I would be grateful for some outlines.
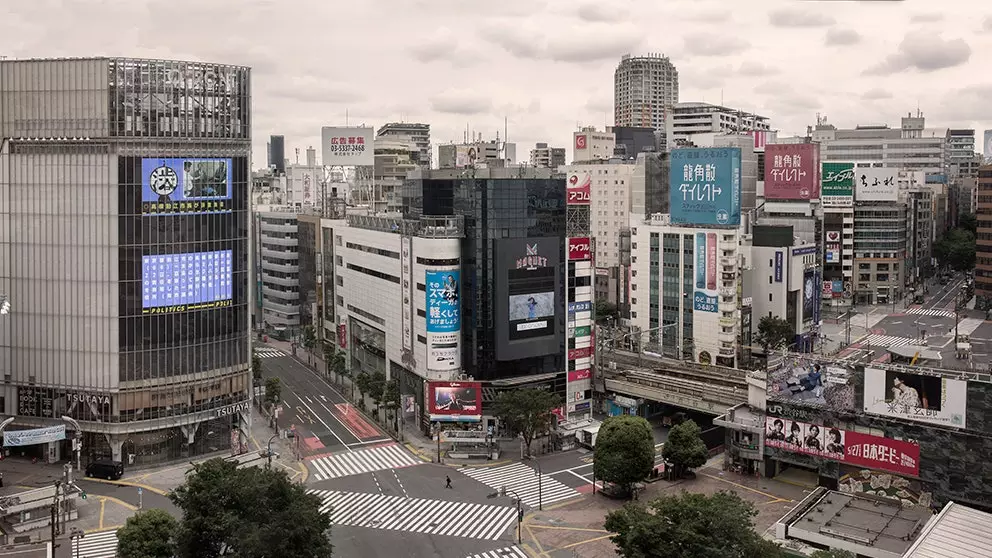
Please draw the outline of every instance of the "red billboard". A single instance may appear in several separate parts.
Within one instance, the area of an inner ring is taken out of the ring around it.
[[[591,173],[573,173],[569,173],[569,175],[566,186],[566,201],[567,205],[590,205],[591,201],[591,185],[592,177]]]
[[[589,237],[580,237],[576,238],[568,238],[568,261],[585,260],[589,260],[591,255],[591,242]]]
[[[429,382],[428,387],[428,399],[427,403],[431,421],[458,422],[475,422],[481,420],[482,400],[481,382]]]
[[[346,324],[338,324],[338,341],[339,347],[343,349],[347,347],[347,331]]]
[[[567,381],[572,382],[591,379],[592,375],[592,369],[585,369],[583,370],[569,371]]]
[[[920,449],[918,445],[904,441],[796,421],[789,419],[768,416],[766,422],[765,445],[785,450],[834,460],[865,468],[886,471],[903,475],[918,476],[919,470]]]
[[[769,144],[765,148],[764,196],[766,200],[804,200],[819,199],[820,191],[820,164],[819,144]]]
[[[582,149],[586,149],[587,145],[587,135],[575,135],[575,149],[581,150]]]
[[[588,358],[593,356],[593,347],[592,346],[588,347],[582,348],[569,349],[567,356],[568,360],[575,360],[583,358]]]

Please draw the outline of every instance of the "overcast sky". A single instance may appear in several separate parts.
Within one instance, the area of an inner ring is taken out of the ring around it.
[[[320,126],[350,123],[376,126],[398,120],[430,123],[434,144],[462,140],[466,126],[490,138],[503,129],[504,116],[521,160],[538,140],[570,148],[571,132],[579,125],[613,125],[613,74],[621,54],[665,53],[680,70],[680,100],[719,103],[769,116],[773,127],[788,135],[801,134],[819,113],[839,127],[878,122],[898,127],[900,115],[921,108],[930,127],[949,126],[978,129],[992,128],[992,8],[990,0],[820,1],[786,0],[501,0],[490,2],[469,0],[0,0],[0,55],[12,58],[100,55],[188,59],[252,66],[255,167],[264,166],[266,137],[284,133],[290,159],[294,148],[318,147]]]

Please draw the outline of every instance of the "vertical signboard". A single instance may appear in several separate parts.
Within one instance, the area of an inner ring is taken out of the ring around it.
[[[718,312],[716,254],[716,233],[696,233],[696,243],[695,288],[693,300],[694,311]]]
[[[460,300],[460,271],[456,269],[448,269],[442,270],[430,269],[425,272],[427,318],[426,321],[428,369],[438,371],[457,370],[460,366],[460,339],[461,335]]]
[[[768,200],[810,200],[819,198],[820,181],[818,174],[820,169],[819,154],[819,144],[811,143],[807,144],[772,144],[765,147],[764,197]]]
[[[321,127],[322,151],[322,166],[374,166],[374,132],[372,127]]]
[[[413,351],[412,312],[412,287],[411,238],[407,236],[403,236],[401,240],[401,291],[402,303],[401,312],[402,344],[404,351]]]
[[[809,321],[814,319],[815,305],[815,301],[818,290],[815,281],[815,275],[813,270],[808,269],[804,272],[802,292],[803,308],[803,321]]]
[[[825,233],[825,241],[824,263],[833,264],[841,263],[841,245],[842,233],[838,230],[830,230]]]
[[[813,306],[813,320],[814,324],[820,324],[820,316],[822,293],[817,294],[816,288],[821,288],[821,272],[818,270],[814,272],[814,291],[811,297],[811,302]]]
[[[783,282],[784,258],[784,254],[780,251],[776,251],[774,258],[774,282],[779,283]]]
[[[590,205],[591,201],[591,186],[592,178],[591,173],[585,172],[572,172],[569,175],[566,187],[566,201],[567,205]]]
[[[340,323],[338,326],[338,344],[340,348],[345,349],[347,348],[347,327],[345,323]]]
[[[821,170],[821,204],[825,207],[852,207],[854,198],[854,163],[823,163]]]
[[[855,198],[860,202],[878,201],[883,202],[894,202],[898,200],[898,183],[897,179],[898,169],[890,168],[857,168],[855,172]]]
[[[689,225],[739,225],[741,209],[741,148],[684,148],[671,151],[670,180],[670,215],[672,224]]]
[[[591,243],[589,237],[581,237],[577,238],[568,238],[568,261],[574,261],[589,260],[591,256]]]

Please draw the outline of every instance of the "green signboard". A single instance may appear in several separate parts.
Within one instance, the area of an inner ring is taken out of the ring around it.
[[[574,328],[573,337],[577,338],[582,337],[586,337],[590,336],[590,330],[591,330],[590,326],[579,326]]]
[[[853,196],[854,184],[854,167],[853,163],[822,163],[821,196],[826,197],[849,197]]]

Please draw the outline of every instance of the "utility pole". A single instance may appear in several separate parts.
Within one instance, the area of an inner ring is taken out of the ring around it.
[[[58,548],[60,546],[56,542],[56,537],[59,532],[59,517],[61,480],[54,480],[55,492],[51,506],[51,521],[50,525],[51,529],[51,541],[52,549]]]

